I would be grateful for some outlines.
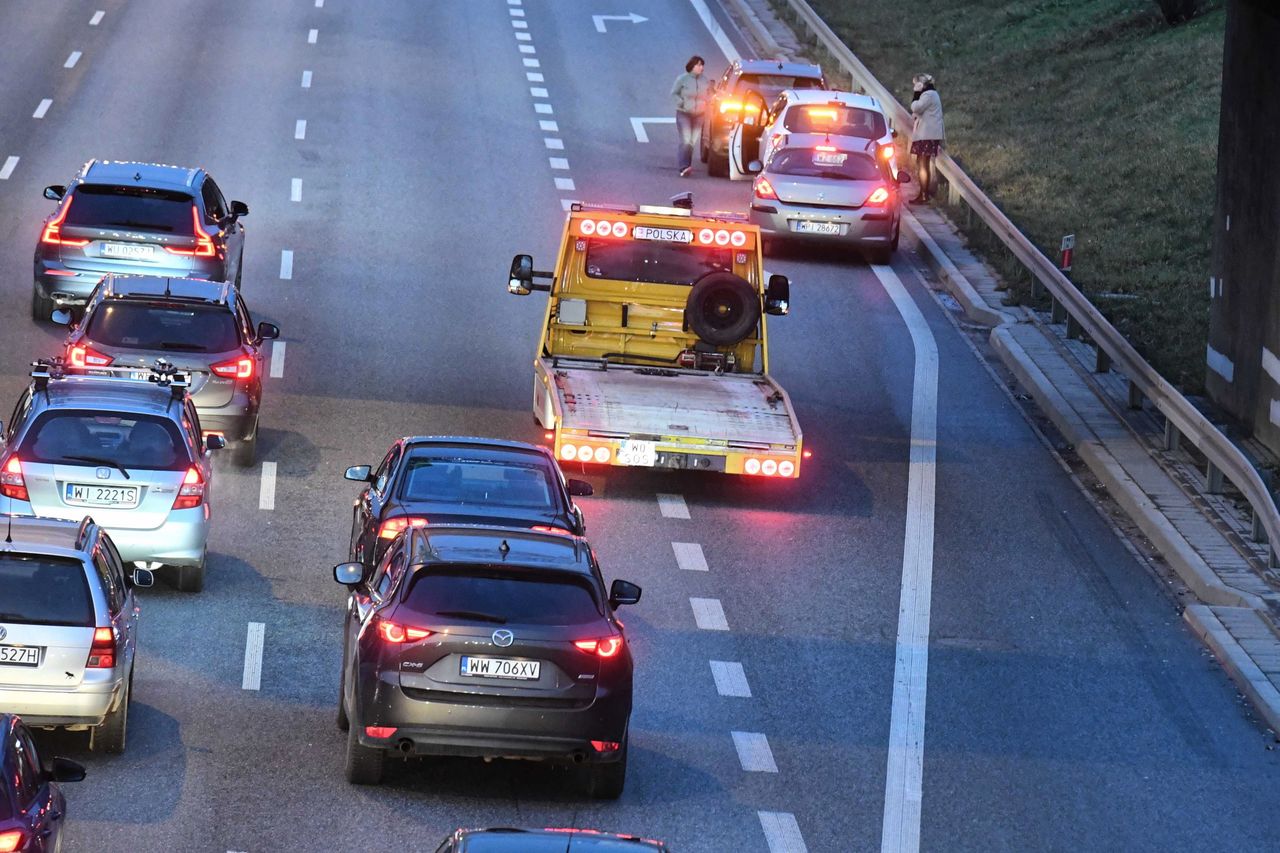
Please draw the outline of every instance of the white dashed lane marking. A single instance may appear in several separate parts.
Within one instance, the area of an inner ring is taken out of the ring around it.
[[[530,58],[526,58],[522,61],[525,67],[535,68],[539,68],[540,64],[539,60]]]
[[[274,510],[277,464],[273,462],[263,462],[260,492],[260,510]]]
[[[808,853],[795,817],[792,813],[759,811],[758,815],[770,853]]]
[[[708,571],[708,565],[701,546],[696,543],[673,542],[672,546],[679,568],[688,571],[699,571],[704,572]]]
[[[283,280],[289,280],[292,278],[293,264],[293,258],[294,254],[292,250],[282,250],[281,254],[280,271],[279,277]]]
[[[536,49],[531,45],[520,45],[518,50],[522,53],[531,55],[536,53]],[[535,59],[531,65],[529,60],[525,60],[524,64],[528,67],[538,67],[537,61]]]
[[[530,33],[524,32],[517,32],[515,34],[517,41],[531,41],[532,37]]]
[[[265,623],[249,621],[248,625],[242,682],[242,690],[259,690],[261,685],[261,672],[265,630]]]
[[[677,494],[658,494],[657,499],[661,513],[665,517],[669,518],[690,519],[689,511],[683,497]]]
[[[102,10],[99,10],[94,13],[89,22],[89,26],[98,26],[104,17],[106,12]]]
[[[528,22],[521,20],[512,20],[511,22],[513,27],[517,29],[528,29]]]
[[[566,178],[558,177],[554,179],[556,188],[559,190],[571,191],[576,189],[575,183],[572,178]]]
[[[36,119],[42,119],[47,113],[53,102],[52,100],[46,98],[41,101],[34,112],[32,117]]]
[[[305,139],[307,125],[307,121],[302,119],[296,120],[295,129],[295,140],[301,140]]]
[[[0,180],[6,180],[10,178],[20,159],[18,156],[9,156],[0,168]]]
[[[269,371],[270,378],[283,378],[286,353],[286,342],[281,340],[277,340],[273,342]]]
[[[722,696],[744,698],[750,698],[751,694],[742,663],[737,662],[709,661],[718,694]]]
[[[312,83],[312,71],[308,70],[304,70],[302,73],[301,82],[301,88],[310,88]]]
[[[71,69],[69,68],[74,68],[82,56],[82,51],[74,51],[69,54],[67,59],[64,63],[64,68]]]
[[[530,87],[530,95],[535,98],[548,98],[549,94],[547,88],[537,87]]]
[[[291,181],[291,191],[290,193],[291,201],[300,203],[302,195],[302,179],[298,178],[293,178]]]
[[[760,772],[777,773],[778,769],[769,746],[766,735],[757,733],[732,731],[731,735],[743,770],[750,772]]]
[[[547,149],[552,150],[564,150],[564,144],[562,140],[558,138],[544,138],[544,144]]]
[[[324,4],[324,0],[315,0],[315,8],[323,8]]]
[[[544,82],[544,77],[541,73],[537,72],[527,72],[526,75],[528,82]]]
[[[553,157],[549,159],[550,167],[554,170],[559,170],[563,171],[569,169],[569,165],[568,160],[564,158]]]
[[[514,7],[509,9],[510,15],[514,17],[525,17],[525,11],[521,8],[516,8]]]
[[[710,630],[725,631],[729,630],[726,618],[720,600],[712,598],[689,598],[697,627],[703,630]]]
[[[553,108],[551,104],[539,102],[534,104],[535,112],[539,114],[553,114]]]
[[[545,132],[558,132],[559,130],[557,122],[553,120],[539,120],[540,129]]]
[[[316,44],[318,39],[318,29],[310,29],[309,31],[307,40],[309,44]]]

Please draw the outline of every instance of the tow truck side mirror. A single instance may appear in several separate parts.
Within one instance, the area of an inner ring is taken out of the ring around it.
[[[65,185],[50,185],[44,189],[43,194],[45,198],[54,201],[59,201],[64,197],[66,190]]]
[[[765,312],[771,315],[782,316],[789,313],[789,280],[785,275],[775,274],[770,276],[765,295]]]
[[[533,264],[531,256],[526,254],[516,254],[513,259],[510,270],[508,288],[510,294],[523,296],[529,295],[532,289],[533,275]]]

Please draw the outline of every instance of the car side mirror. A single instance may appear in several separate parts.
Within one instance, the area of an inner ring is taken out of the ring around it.
[[[206,450],[213,451],[225,448],[227,443],[224,436],[211,434],[205,437],[205,444]]]
[[[616,578],[611,584],[609,602],[610,606],[613,610],[622,605],[633,605],[639,602],[642,592],[641,587],[631,582]]]
[[[130,581],[132,586],[138,588],[148,588],[154,585],[154,574],[151,570],[143,568],[135,568],[130,576]]]
[[[897,174],[897,182],[900,184],[907,184],[912,182],[910,175],[906,170],[899,170]]]
[[[789,314],[789,280],[785,275],[775,274],[770,276],[765,295],[765,312],[772,315],[781,316]]]
[[[66,190],[65,185],[51,185],[44,188],[43,195],[46,199],[54,201],[59,201],[64,197]]]
[[[277,325],[267,322],[260,322],[257,327],[257,335],[260,340],[273,340],[279,338],[280,334],[280,330]]]
[[[578,497],[583,497],[592,496],[594,492],[593,486],[588,482],[570,478],[567,482],[568,491],[571,496]]]
[[[249,207],[242,201],[234,200],[230,202],[230,212],[232,216],[237,218],[249,215]]]
[[[746,171],[750,174],[755,174],[760,173],[763,169],[763,165],[761,161],[757,159],[758,160],[753,160],[748,163]]]
[[[367,465],[352,466],[347,468],[344,474],[345,479],[358,482],[371,482],[371,467]]]
[[[516,254],[513,259],[510,270],[508,286],[508,293],[524,296],[531,294],[533,277],[533,264],[531,256],[527,254]]]
[[[59,308],[53,311],[50,317],[53,322],[60,325],[70,326],[72,323],[72,314],[66,309]]]
[[[52,780],[60,783],[65,782],[75,782],[82,781],[86,776],[86,769],[80,763],[61,757],[56,757],[51,760],[48,776]]]
[[[357,562],[345,562],[335,566],[333,570],[334,581],[349,587],[355,587],[363,582],[365,569],[364,564]]]

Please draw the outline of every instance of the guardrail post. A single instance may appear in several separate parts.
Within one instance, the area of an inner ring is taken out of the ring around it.
[[[1259,543],[1263,543],[1267,542],[1267,535],[1260,514],[1250,506],[1251,516],[1251,528],[1250,537],[1253,542]]]
[[[1139,410],[1143,408],[1143,395],[1141,389],[1133,380],[1129,380],[1128,385],[1128,406],[1130,409]]]
[[[1051,324],[1056,324],[1064,322],[1067,317],[1065,308],[1055,297],[1051,301]]]
[[[1206,462],[1205,476],[1206,482],[1206,493],[1211,494],[1222,494],[1224,490],[1224,476],[1222,470],[1218,468],[1211,460]]]
[[[962,199],[959,187],[953,182],[948,181],[948,197],[949,205],[954,207],[960,204]]]
[[[1080,339],[1083,335],[1083,328],[1073,316],[1068,315],[1066,321],[1066,335],[1068,339]]]
[[[1175,424],[1166,417],[1164,431],[1164,449],[1171,452],[1178,450],[1181,436],[1179,431]]]
[[[1276,550],[1272,547],[1268,547],[1269,556],[1268,561],[1268,568],[1273,569],[1280,568],[1280,559],[1278,559]]]
[[[1111,360],[1109,355],[1095,341],[1096,355],[1095,372],[1100,374],[1109,373],[1111,366]]]

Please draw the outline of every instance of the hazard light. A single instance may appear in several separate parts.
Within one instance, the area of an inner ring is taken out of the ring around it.
[[[796,466],[794,462],[788,459],[780,460],[769,458],[748,457],[743,464],[743,472],[748,475],[756,476],[792,478],[796,476]]]

